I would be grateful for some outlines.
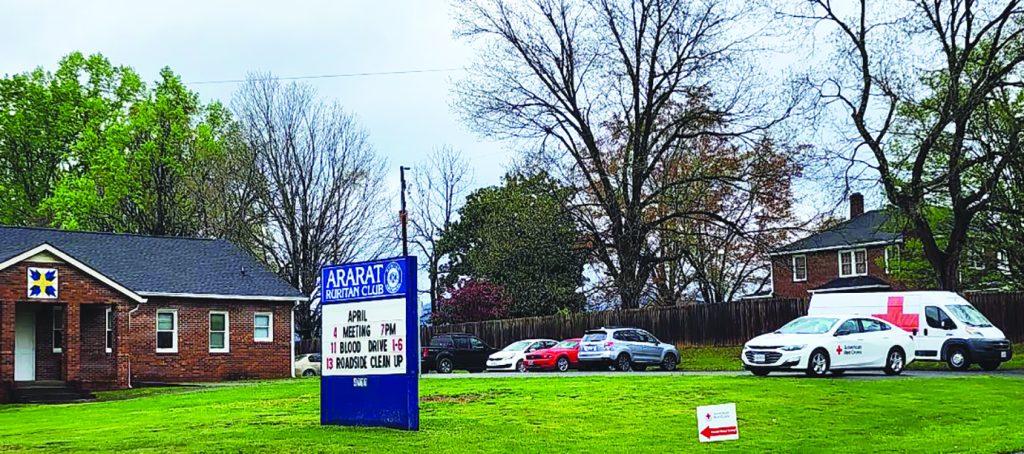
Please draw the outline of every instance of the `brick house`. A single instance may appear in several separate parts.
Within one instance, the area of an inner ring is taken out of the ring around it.
[[[217,381],[229,379],[290,377],[293,373],[293,307],[306,298],[233,244],[219,240],[65,231],[34,228],[0,227],[0,403],[9,401],[19,388],[36,383],[57,383],[69,390],[81,391],[128,388],[135,382]]]
[[[780,298],[806,298],[812,293],[836,292],[877,291],[893,288],[887,268],[891,256],[898,253],[898,247],[903,241],[902,234],[883,230],[889,216],[882,210],[864,212],[864,200],[861,194],[855,193],[850,196],[850,219],[826,230],[798,240],[777,249],[770,254],[772,261],[772,296]]]

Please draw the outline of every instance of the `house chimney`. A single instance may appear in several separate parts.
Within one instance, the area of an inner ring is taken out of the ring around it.
[[[850,219],[856,218],[864,213],[864,199],[862,194],[858,192],[850,194],[849,206],[850,204]]]

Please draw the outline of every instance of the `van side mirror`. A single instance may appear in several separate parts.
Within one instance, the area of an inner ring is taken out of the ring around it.
[[[835,333],[834,336],[837,337],[847,336],[847,335],[851,334],[849,330],[840,330]]]
[[[956,324],[950,319],[947,318],[942,321],[942,328],[946,330],[953,330],[957,328]]]

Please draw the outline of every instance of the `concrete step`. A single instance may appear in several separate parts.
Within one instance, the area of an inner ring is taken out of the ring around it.
[[[77,390],[69,387],[62,382],[21,382],[16,385],[11,397],[13,402],[18,403],[52,403],[75,402],[95,399],[93,395],[87,392]]]

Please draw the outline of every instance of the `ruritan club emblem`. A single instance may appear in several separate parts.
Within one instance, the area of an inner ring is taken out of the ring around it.
[[[400,265],[396,262],[389,262],[385,269],[385,286],[388,293],[397,293],[401,287],[402,279],[402,275]]]

